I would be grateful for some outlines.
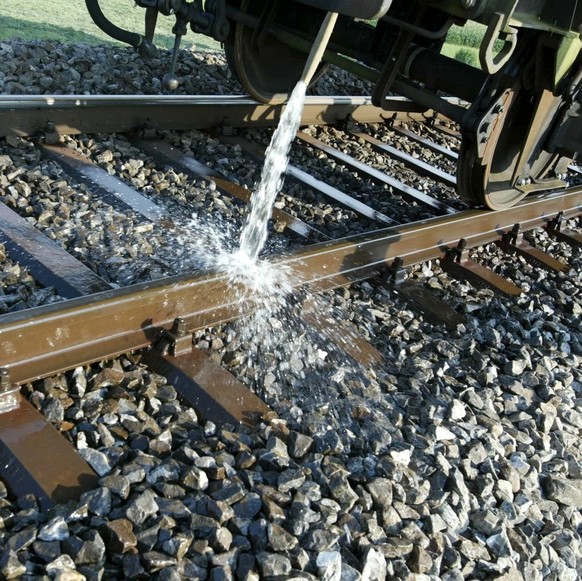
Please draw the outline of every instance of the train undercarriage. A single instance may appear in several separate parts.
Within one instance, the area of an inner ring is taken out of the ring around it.
[[[580,155],[582,139],[582,5],[575,0],[562,0],[558,3],[547,0],[296,0],[135,0],[145,11],[145,35],[141,36],[118,29],[103,16],[97,0],[85,0],[95,22],[111,36],[133,45],[146,56],[154,53],[153,38],[158,14],[175,16],[175,47],[171,68],[164,80],[168,88],[177,86],[175,71],[180,41],[188,29],[211,36],[223,43],[229,65],[249,95],[264,103],[283,103],[300,77],[327,12],[340,13],[313,82],[333,63],[374,84],[372,100],[380,108],[393,93],[403,96],[458,123],[462,139],[457,172],[458,194],[475,206],[502,209],[513,206],[530,193],[552,191],[564,187],[569,164]],[[483,34],[479,49],[479,68],[440,54],[451,25],[463,25],[470,20],[482,24]]]

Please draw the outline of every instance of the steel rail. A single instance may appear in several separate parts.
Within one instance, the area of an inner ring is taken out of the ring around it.
[[[273,126],[278,123],[282,109],[282,105],[268,105],[259,103],[246,96],[173,96],[45,95],[17,96],[0,95],[0,137],[11,135],[23,137],[33,137],[43,134],[62,134],[128,132],[142,129],[169,130],[205,129],[220,126],[242,127],[249,126]],[[302,124],[335,124],[349,119],[361,123],[377,123],[395,119],[424,120],[433,116],[433,112],[402,97],[391,98],[387,103],[388,111],[373,106],[369,97],[307,97],[302,115]]]
[[[183,318],[189,332],[239,317],[253,307],[223,273],[206,273],[172,278],[134,286],[0,316],[0,367],[8,368],[12,383],[23,383],[98,360],[105,359],[150,345],[160,329],[169,329],[177,317]],[[355,236],[336,241],[308,246],[293,254],[275,261],[289,271],[296,287],[308,285],[311,292],[319,292],[365,278],[390,264],[398,257],[404,266],[440,257],[462,239],[471,247],[495,241],[519,223],[522,231],[545,225],[560,214],[566,219],[582,214],[582,185],[560,193],[543,197],[534,197],[511,209],[496,212],[473,210]]]

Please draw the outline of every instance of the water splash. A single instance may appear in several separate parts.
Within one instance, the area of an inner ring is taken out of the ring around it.
[[[280,191],[287,166],[290,147],[299,127],[307,85],[300,81],[293,92],[268,148],[259,186],[253,194],[237,249],[236,234],[231,224],[204,223],[210,218],[199,216],[197,227],[190,231],[189,243],[196,246],[196,266],[224,275],[228,281],[227,290],[229,302],[234,296],[240,307],[241,319],[226,325],[239,347],[232,345],[231,360],[227,357],[226,367],[249,384],[266,400],[277,401],[288,398],[303,402],[306,406],[329,418],[329,414],[346,419],[346,413],[341,413],[336,400],[341,386],[357,377],[356,385],[363,384],[362,370],[356,363],[347,361],[345,352],[318,332],[319,323],[305,318],[303,296],[297,292],[297,275],[289,267],[266,260],[258,259],[268,240],[268,224],[277,195]],[[333,317],[334,307],[332,297],[309,297],[314,301],[313,310],[316,318]],[[335,313],[341,318],[343,313]]]
[[[266,241],[268,232],[267,227],[268,223],[276,197],[281,188],[284,174],[288,164],[288,157],[291,145],[299,128],[306,90],[306,84],[300,80],[296,86],[286,106],[277,128],[272,137],[271,142],[267,151],[259,186],[251,198],[250,209],[240,240],[240,252],[247,255],[251,260],[256,260]]]

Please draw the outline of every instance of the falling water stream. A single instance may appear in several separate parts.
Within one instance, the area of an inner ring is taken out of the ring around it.
[[[279,192],[287,166],[290,147],[299,127],[307,88],[323,58],[325,50],[334,28],[338,14],[333,12],[328,12],[324,18],[317,36],[308,57],[300,79],[292,93],[268,148],[259,186],[251,199],[250,210],[241,237],[238,255],[256,262],[261,251],[267,239],[267,229],[268,223],[276,197]]]
[[[281,188],[284,174],[288,164],[288,157],[291,145],[299,127],[306,91],[306,83],[299,80],[285,108],[277,128],[273,135],[267,152],[259,186],[251,198],[250,208],[244,228],[241,235],[239,252],[254,261],[258,258],[259,254],[266,242],[268,233],[267,226],[276,197]]]
[[[305,399],[310,393],[314,408],[320,408],[325,401],[335,399],[320,389],[313,391],[306,378],[315,374],[316,385],[333,385],[344,380],[335,376],[323,381],[318,374],[326,368],[343,373],[345,354],[335,355],[336,348],[320,342],[322,338],[304,321],[302,296],[293,290],[298,281],[290,269],[279,262],[258,259],[268,239],[268,223],[287,168],[290,149],[300,125],[307,87],[321,59],[338,14],[330,13],[325,19],[300,81],[296,85],[284,110],[267,150],[259,184],[252,196],[237,248],[233,249],[228,237],[228,229],[211,229],[212,237],[202,236],[200,247],[202,262],[205,266],[227,276],[230,283],[227,288],[228,300],[240,303],[243,318],[235,323],[236,335],[245,346],[247,365],[256,381],[262,376],[263,389],[276,390],[269,377],[279,376],[288,390],[292,384],[296,386],[298,398]],[[322,303],[314,303],[313,316],[328,316],[334,307],[321,299]],[[254,305],[249,315],[248,303]]]

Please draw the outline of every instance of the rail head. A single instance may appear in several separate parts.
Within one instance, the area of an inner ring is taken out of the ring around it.
[[[206,273],[193,276],[181,276],[105,292],[6,315],[0,316],[0,366],[9,370],[12,382],[23,383],[98,360],[105,359],[150,345],[161,329],[169,329],[176,318],[185,319],[188,333],[239,317],[253,309],[252,301],[242,301],[226,274]],[[473,210],[355,236],[340,240],[312,245],[276,261],[290,272],[295,287],[308,286],[312,292],[324,291],[366,278],[389,266],[397,257],[404,266],[440,257],[464,239],[468,248],[498,240],[518,223],[526,230],[549,224],[551,220],[561,215],[567,218],[577,216],[582,212],[582,186],[558,194],[531,199],[511,209],[497,212]]]
[[[277,125],[281,115],[282,105],[267,105],[259,103],[246,96],[187,96],[41,95],[0,95],[0,137],[11,135],[22,137],[34,137],[49,133],[56,135],[108,132],[129,132],[143,129],[168,130],[206,129],[223,126],[236,127],[272,127]],[[433,112],[402,97],[392,97],[384,109],[373,106],[369,97],[340,97],[307,97],[302,116],[302,124],[324,125],[341,123],[350,120],[363,123],[379,123],[396,119],[425,120],[433,116]]]

